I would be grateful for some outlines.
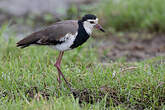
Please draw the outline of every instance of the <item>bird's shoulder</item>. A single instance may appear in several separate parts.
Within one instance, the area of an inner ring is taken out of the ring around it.
[[[52,38],[58,40],[63,37],[67,34],[69,33],[71,34],[75,34],[78,30],[78,21],[74,20],[64,20],[66,21],[61,21],[56,23],[56,24],[49,26],[43,30],[42,30],[39,32],[45,36],[45,37]]]

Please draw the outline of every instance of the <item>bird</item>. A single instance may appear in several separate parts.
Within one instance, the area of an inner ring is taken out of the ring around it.
[[[59,55],[54,65],[57,69],[58,73],[57,79],[59,84],[61,84],[61,76],[69,87],[70,86],[69,82],[67,80],[61,70],[61,62],[63,55],[65,51],[71,50],[78,47],[87,41],[92,33],[93,29],[95,28],[103,32],[106,32],[100,24],[98,24],[98,20],[99,20],[97,16],[92,14],[85,14],[81,19],[77,20],[65,20],[57,22],[56,23],[45,28],[32,33],[26,37],[16,43],[16,46],[22,48],[24,48],[33,45],[43,45],[52,47],[54,49],[59,51]]]

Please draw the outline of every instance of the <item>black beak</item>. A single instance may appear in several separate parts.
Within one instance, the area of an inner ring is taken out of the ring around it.
[[[105,31],[100,24],[96,24],[94,27],[98,29],[103,32],[105,32]]]

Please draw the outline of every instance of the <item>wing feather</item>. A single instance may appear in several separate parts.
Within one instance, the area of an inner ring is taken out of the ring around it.
[[[33,33],[23,39],[18,42],[17,41],[17,46],[23,48],[28,46],[32,44],[45,45],[55,45],[61,43],[63,42],[59,41],[59,39],[60,39],[66,35],[68,33],[76,34],[75,33],[77,32],[78,28],[78,21],[74,20],[67,20],[59,22],[58,22],[55,24],[39,31]]]

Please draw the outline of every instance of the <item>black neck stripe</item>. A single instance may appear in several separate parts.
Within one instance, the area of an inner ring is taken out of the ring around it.
[[[84,28],[83,23],[80,19],[78,22],[78,33],[75,40],[74,41],[70,48],[72,48],[72,49],[77,47],[81,45],[85,42],[87,41],[87,40],[90,36],[89,35]]]

